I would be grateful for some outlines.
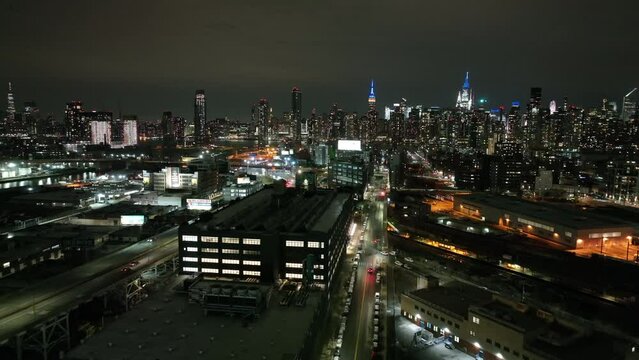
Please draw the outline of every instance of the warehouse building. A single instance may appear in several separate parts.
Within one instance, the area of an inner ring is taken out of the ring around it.
[[[338,264],[344,252],[353,201],[350,193],[333,191],[299,192],[294,189],[266,188],[215,213],[207,213],[194,223],[181,226],[179,232],[179,250],[183,274],[201,274],[210,278],[226,278],[234,280],[255,279],[265,283],[271,283],[285,279],[310,282],[323,286],[330,286]]]
[[[475,193],[467,195],[456,196],[454,200],[454,210],[476,219],[522,231],[566,246],[572,249],[593,246],[609,240],[623,240],[630,239],[636,229],[629,223],[612,218],[598,215],[571,207],[528,201],[512,197],[482,193]]]

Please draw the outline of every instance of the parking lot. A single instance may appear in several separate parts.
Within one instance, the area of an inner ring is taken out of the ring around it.
[[[414,341],[415,333],[422,329],[401,316],[396,316],[396,335],[401,359],[418,360],[470,360],[475,358],[457,349],[450,349],[446,348],[443,342],[438,344],[429,346],[420,340]]]

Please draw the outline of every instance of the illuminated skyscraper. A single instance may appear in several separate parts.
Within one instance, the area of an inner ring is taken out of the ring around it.
[[[38,133],[38,123],[40,119],[39,110],[35,102],[30,101],[24,103],[24,113],[23,117],[26,131],[29,135],[33,135]]]
[[[15,120],[16,109],[15,105],[15,101],[11,82],[9,82],[8,85],[7,102],[7,106],[6,111],[8,120],[11,121]]]
[[[639,91],[636,87],[624,96],[623,100],[622,109],[622,118],[624,122],[627,122],[634,118],[638,116]]]
[[[105,116],[101,116],[97,113],[93,111],[92,116],[88,116],[91,132],[91,144],[95,145],[100,144],[111,145],[111,120]]]
[[[377,123],[378,113],[376,109],[376,99],[374,87],[374,80],[371,80],[369,93],[368,98],[368,110],[365,121],[362,122],[361,139],[364,144],[368,144],[374,140],[377,134]]]
[[[301,141],[301,137],[302,109],[302,94],[301,90],[297,87],[293,87],[291,95],[291,107],[293,131],[294,140]]]
[[[471,110],[473,105],[473,93],[470,87],[469,78],[469,71],[466,74],[464,83],[462,89],[458,93],[456,104],[456,108],[467,110]]]
[[[137,129],[137,116],[133,115],[126,115],[123,117],[122,126],[123,135],[122,146],[130,146],[137,145],[138,140]]]
[[[65,114],[64,123],[66,134],[67,139],[71,142],[80,141],[81,139],[86,140],[86,136],[88,133],[88,124],[84,124],[81,119],[82,107],[82,102],[78,101],[72,101],[74,102],[67,103],[65,109]]]
[[[259,104],[254,105],[253,114],[254,120],[256,124],[256,129],[258,140],[259,145],[262,146],[268,145],[270,140],[271,132],[270,113],[270,109],[268,101],[266,98],[261,98],[258,103]]]
[[[369,110],[375,110],[376,108],[376,98],[374,90],[374,80],[371,80],[370,87],[370,89],[368,97],[368,102]]]
[[[194,117],[193,124],[187,130],[187,136],[191,136],[196,145],[202,145],[204,137],[203,127],[207,122],[207,110],[205,92],[204,90],[197,90],[195,94],[194,105]]]

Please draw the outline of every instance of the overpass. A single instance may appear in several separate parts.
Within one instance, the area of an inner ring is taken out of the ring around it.
[[[177,226],[155,237],[154,242],[142,241],[53,277],[21,291],[0,298],[0,302],[3,306],[0,310],[0,345],[10,346],[16,349],[16,359],[21,360],[23,356],[23,350],[36,350],[46,360],[53,348],[66,342],[66,348],[70,348],[69,312],[83,304],[114,290],[121,290],[126,309],[139,298],[142,293],[141,277],[144,273],[157,272],[159,267],[173,270],[177,269]],[[137,261],[138,265],[132,266],[132,261]]]

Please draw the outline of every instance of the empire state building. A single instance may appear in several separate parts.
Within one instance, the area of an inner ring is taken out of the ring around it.
[[[458,93],[456,104],[456,108],[467,110],[471,110],[473,103],[473,93],[470,87],[469,78],[469,72],[466,72],[465,80],[462,89]]]

